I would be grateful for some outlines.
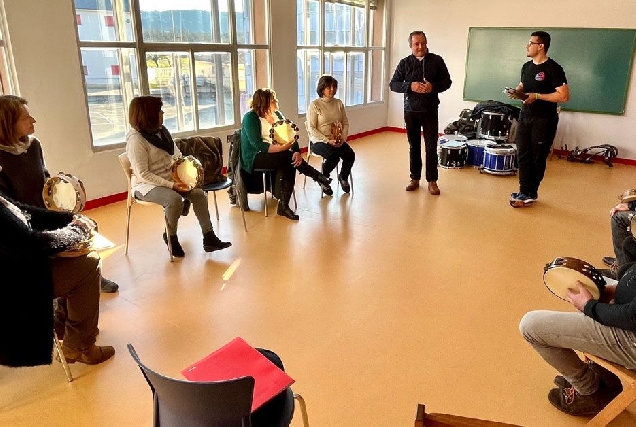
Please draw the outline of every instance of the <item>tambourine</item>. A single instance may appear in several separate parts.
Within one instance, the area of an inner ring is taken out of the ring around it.
[[[565,257],[558,257],[544,267],[543,281],[548,290],[561,299],[567,301],[567,290],[577,291],[576,282],[579,281],[588,290],[594,299],[599,299],[605,287],[606,283],[604,278],[598,270],[588,263],[577,258]]]
[[[86,203],[86,194],[84,186],[81,180],[72,175],[60,172],[56,175],[46,180],[43,188],[42,195],[45,206],[49,209],[57,211],[69,211],[75,213],[81,212],[84,208]]]
[[[199,187],[203,184],[204,176],[204,171],[201,162],[193,156],[189,155],[180,158],[175,161],[172,166],[172,175],[175,181],[186,184],[192,189]]]
[[[297,125],[288,119],[284,119],[273,123],[270,129],[269,134],[272,144],[276,144],[285,145],[285,144],[297,142],[299,138],[298,133],[299,129]]]
[[[630,190],[625,190],[619,197],[621,203],[628,203],[636,201],[636,189],[628,189]]]
[[[636,238],[636,214],[632,214],[630,222],[630,230],[631,232],[633,237]]]

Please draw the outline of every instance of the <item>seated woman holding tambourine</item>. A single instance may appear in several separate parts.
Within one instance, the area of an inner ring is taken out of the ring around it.
[[[548,395],[549,401],[560,410],[572,415],[590,416],[598,413],[622,391],[621,382],[615,375],[595,364],[590,365],[579,358],[576,351],[588,353],[631,369],[636,370],[636,278],[636,262],[622,266],[619,271],[619,282],[615,285],[605,286],[598,299],[594,299],[591,293],[581,281],[574,281],[566,292],[565,299],[580,312],[534,311],[526,313],[522,319],[519,327],[524,338],[546,361],[560,373],[553,381],[558,387],[551,390]]]
[[[275,185],[280,187],[273,190],[273,194],[279,195],[279,201],[277,213],[292,220],[300,219],[289,207],[289,202],[294,188],[296,171],[308,176],[318,183],[326,194],[333,194],[330,184],[331,180],[303,160],[297,141],[298,137],[294,124],[285,119],[282,113],[278,109],[278,102],[275,91],[269,89],[257,89],[251,101],[251,110],[245,114],[242,121],[241,142],[241,156],[242,166],[248,173],[252,173],[254,169],[277,169]]]
[[[183,211],[184,198],[191,202],[203,234],[203,246],[206,253],[227,248],[232,243],[221,241],[214,232],[209,213],[207,197],[201,188],[192,188],[191,184],[177,181],[172,166],[182,157],[168,130],[163,125],[162,98],[151,96],[140,96],[132,99],[129,109],[129,121],[132,128],[126,136],[126,152],[133,170],[132,189],[134,197],[140,200],[156,203],[163,206],[167,223],[168,235],[164,232],[163,237],[165,244],[169,238],[173,257],[184,257],[185,254],[177,238],[178,221]]]
[[[46,166],[40,141],[34,137],[36,119],[31,116],[25,99],[14,95],[2,95],[0,99],[0,192],[14,200],[29,205],[44,208],[52,208],[48,204],[44,197],[45,190],[49,182],[59,177],[51,178]],[[77,189],[83,193],[74,194],[68,207],[77,205],[77,209],[56,209],[60,210],[71,210],[76,213],[80,211],[85,201],[85,194],[81,181],[70,175],[59,173],[66,179],[73,179]],[[119,287],[117,283],[103,277],[100,284],[101,292],[108,293],[115,293]],[[62,322],[66,316],[63,301],[58,300],[58,309],[56,313],[56,320]],[[63,332],[63,326],[59,331],[60,337]]]

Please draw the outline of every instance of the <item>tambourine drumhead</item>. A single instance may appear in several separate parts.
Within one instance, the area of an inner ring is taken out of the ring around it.
[[[173,165],[172,168],[173,175],[179,182],[187,184],[191,188],[195,188],[202,185],[204,177],[204,173],[202,165],[199,160],[192,156],[186,156],[176,160]]]
[[[605,286],[605,281],[599,272],[592,266],[586,262],[575,258],[564,257],[562,258],[557,258],[545,267],[543,278],[545,286],[555,295],[560,298],[567,301],[567,291],[569,289],[577,293],[576,281],[580,281],[583,285],[591,294],[594,299],[598,300]]]
[[[44,204],[49,209],[57,211],[69,211],[75,213],[81,212],[84,209],[86,201],[86,193],[83,183],[76,177],[69,174],[59,173],[59,174],[46,180],[42,193]]]
[[[282,145],[295,142],[298,140],[298,128],[296,124],[287,119],[285,120],[278,121],[272,124],[272,128],[270,130],[270,136],[272,140],[272,143],[276,144],[277,143]]]

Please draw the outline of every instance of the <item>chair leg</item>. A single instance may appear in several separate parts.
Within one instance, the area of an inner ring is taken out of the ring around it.
[[[304,427],[309,427],[308,417],[306,409],[306,405],[304,399],[300,394],[294,393],[294,399],[297,400],[300,408]]]
[[[73,381],[73,377],[61,347],[61,345],[56,333],[54,331],[54,342],[57,353],[60,360],[64,369],[67,379],[68,383]]]
[[[309,165],[310,163],[310,159],[312,156],[313,155],[311,150],[308,146],[307,157],[306,161]],[[304,189],[305,189],[307,177],[308,176],[304,175],[303,188]]]
[[[214,201],[215,208],[216,214],[216,218],[218,222],[219,220],[219,213],[218,206],[217,202],[216,191],[213,191]]]
[[[132,205],[128,203],[127,210],[127,219],[126,226],[125,247],[125,253],[127,256],[128,251],[129,241],[130,225],[131,209]]]
[[[168,231],[168,225],[167,218],[165,218],[165,214],[164,212],[165,226],[165,231],[167,239],[168,252],[169,254],[170,262],[174,262],[174,258],[172,254],[172,247],[170,237],[170,235]]]
[[[263,172],[263,185],[264,203],[264,207],[265,215],[267,218],[268,214],[267,196],[266,181],[267,172]]]

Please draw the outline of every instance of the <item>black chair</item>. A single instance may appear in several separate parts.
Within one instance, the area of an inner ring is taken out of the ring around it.
[[[231,178],[225,177],[226,178],[222,181],[210,183],[202,186],[202,189],[206,194],[211,191],[213,192],[215,209],[216,213],[216,218],[218,222],[219,219],[219,212],[217,202],[216,191],[224,190],[232,186],[233,182]]]
[[[255,382],[253,377],[243,377],[225,381],[207,382],[196,382],[167,377],[152,370],[141,362],[133,346],[128,344],[128,349],[131,355],[141,370],[153,393],[154,403],[154,426],[169,427],[173,426],[178,427],[184,426],[193,427],[213,426],[220,427],[251,427],[251,409],[254,386]],[[298,399],[303,413],[303,420],[308,427],[304,402],[299,395],[294,395],[289,387],[286,392],[290,395],[287,401],[291,402],[280,415],[280,419],[272,423],[271,427],[288,426],[293,415],[294,399]]]

